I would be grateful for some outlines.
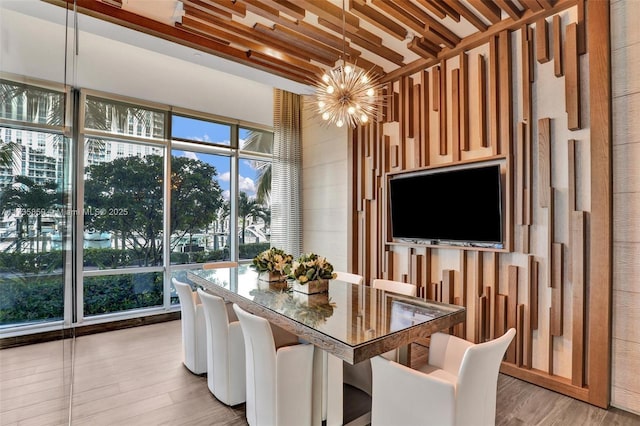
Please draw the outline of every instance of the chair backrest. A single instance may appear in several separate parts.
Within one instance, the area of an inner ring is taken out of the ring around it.
[[[470,346],[465,352],[460,367],[456,389],[456,421],[457,425],[490,424],[495,424],[497,383],[500,366],[505,353],[516,333],[515,329],[511,328],[503,335],[491,341]]]
[[[187,368],[196,374],[201,374],[206,372],[206,345],[204,315],[201,307],[197,307],[194,297],[194,293],[190,285],[173,278],[172,281],[179,297],[181,309],[181,319],[182,335],[184,358],[184,363]]]
[[[270,325],[267,320],[249,313],[234,303],[233,308],[237,315],[241,325],[244,337],[246,360],[246,414],[249,425],[266,424],[264,425],[276,424],[276,405],[277,401],[276,394],[276,349]]]
[[[235,344],[233,337],[234,331],[228,317],[226,304],[222,298],[198,289],[198,293],[203,305],[207,331],[207,346],[208,354],[207,358],[208,384],[211,391],[219,400],[228,405],[235,405],[245,401],[245,363],[244,342],[239,335],[240,345]],[[235,322],[235,326],[239,327],[239,323]],[[243,358],[241,360],[235,359],[239,357]],[[240,332],[240,328],[235,331]]]
[[[210,269],[227,268],[238,267],[238,262],[232,261],[219,261],[215,262],[210,262],[203,264],[203,269],[207,270]]]
[[[172,281],[177,292],[179,299],[183,318],[185,315],[193,318],[195,317],[195,302],[193,296],[193,291],[190,285],[173,278]]]
[[[416,296],[416,286],[412,284],[398,281],[382,279],[374,279],[372,282],[372,287],[375,288],[400,294],[410,296]]]
[[[355,284],[363,284],[365,278],[361,275],[350,273],[349,272],[335,271],[336,275],[336,279],[342,281]]]

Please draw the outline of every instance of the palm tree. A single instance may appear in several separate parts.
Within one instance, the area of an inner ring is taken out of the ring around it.
[[[267,204],[270,197],[272,172],[272,163],[267,161],[252,160],[251,163],[252,167],[257,171],[257,181],[256,200],[262,204]],[[249,130],[245,139],[244,149],[256,152],[268,153],[272,152],[273,142],[273,134],[262,131],[253,130]]]
[[[42,213],[51,209],[58,204],[60,195],[56,190],[58,185],[53,181],[47,181],[43,183],[38,183],[25,175],[15,176],[13,185],[5,189],[0,196],[0,214],[20,212],[22,216],[16,220],[16,251],[20,253],[22,243],[28,236],[28,229],[30,217],[36,215],[36,231],[37,229],[36,241],[39,240],[42,228],[41,221]]]
[[[0,139],[0,167],[19,167],[19,163],[18,156],[21,150],[21,145],[15,142],[10,141],[5,143]]]
[[[259,219],[265,219],[267,215],[267,209],[255,199],[249,198],[245,192],[240,192],[238,206],[238,216],[241,220],[242,231],[241,236],[241,244],[245,244],[245,233],[247,224],[249,219],[255,221]]]

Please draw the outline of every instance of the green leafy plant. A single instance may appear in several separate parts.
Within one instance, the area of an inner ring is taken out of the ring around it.
[[[312,253],[308,253],[302,255],[292,263],[291,267],[288,274],[289,277],[296,280],[302,284],[321,279],[334,279],[336,276],[332,264],[327,261],[325,257]]]
[[[291,265],[293,258],[293,256],[280,249],[272,247],[254,257],[252,263],[253,267],[259,272],[263,272],[267,271],[280,273],[286,275]]]

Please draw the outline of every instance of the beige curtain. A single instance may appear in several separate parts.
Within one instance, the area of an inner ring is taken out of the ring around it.
[[[300,95],[274,88],[274,160],[272,164],[271,219],[271,245],[282,249],[296,257],[301,254],[302,246],[302,210],[301,203],[302,199],[301,184],[302,143],[301,112],[302,99]]]

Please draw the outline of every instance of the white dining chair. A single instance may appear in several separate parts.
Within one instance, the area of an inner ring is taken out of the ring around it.
[[[370,395],[372,394],[372,374],[371,365],[369,360],[365,360],[353,365],[345,363],[343,369],[343,382],[358,389]],[[403,282],[384,279],[374,279],[372,282],[372,288],[374,288],[390,292],[410,296],[416,296],[416,286],[412,284]],[[399,352],[396,348],[382,354],[383,357],[397,362],[399,359]]]
[[[501,361],[516,332],[512,327],[502,336],[488,342],[477,344],[443,333],[436,333],[431,336],[428,363],[419,369],[415,370],[380,356],[371,359],[373,379],[371,426],[400,425],[482,426],[495,424],[497,382]]]
[[[349,283],[358,284],[360,285],[364,283],[364,277],[361,275],[347,272],[339,271],[335,271],[336,275],[336,280],[337,280],[343,281]]]
[[[183,349],[183,364],[193,373],[199,375],[207,373],[206,327],[203,308],[201,303],[196,303],[196,294],[192,289],[190,285],[173,278],[172,282],[178,294],[181,310],[182,343]]]
[[[207,385],[212,394],[224,404],[232,406],[245,402],[246,398],[245,360],[244,341],[240,324],[234,312],[231,323],[228,312],[228,305],[222,298],[198,289],[198,293],[202,302],[206,321],[207,349]]]
[[[312,383],[314,346],[310,344],[298,344],[277,348],[269,322],[265,319],[249,313],[234,303],[233,308],[238,316],[244,336],[246,361],[246,415],[249,425],[254,426],[270,425],[295,426],[311,424],[312,414]]]

